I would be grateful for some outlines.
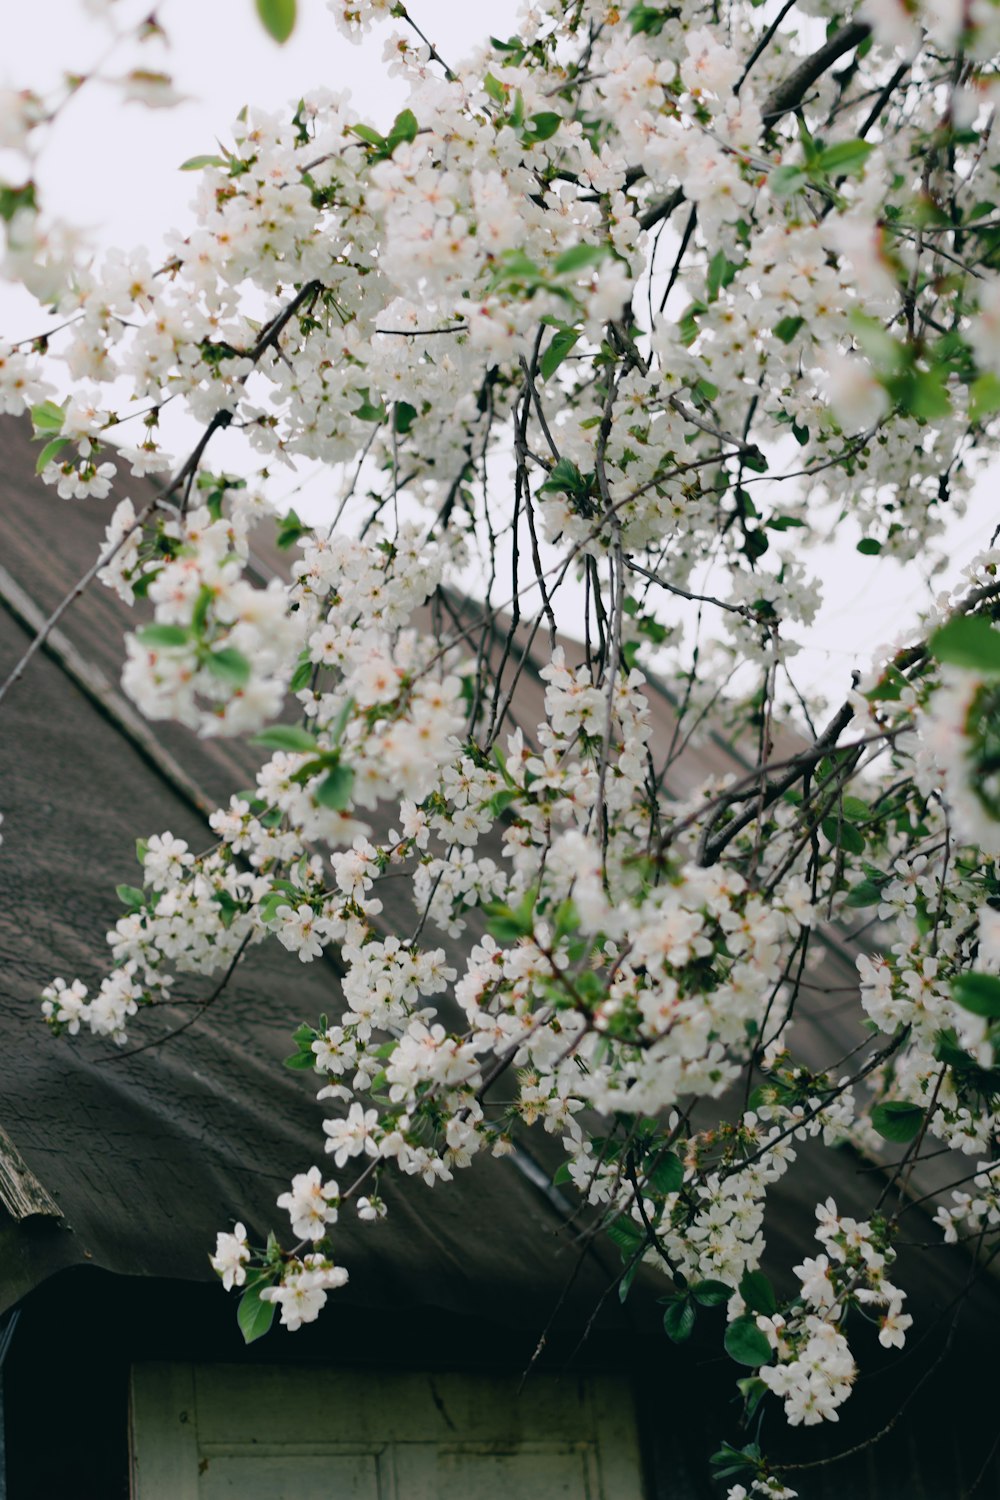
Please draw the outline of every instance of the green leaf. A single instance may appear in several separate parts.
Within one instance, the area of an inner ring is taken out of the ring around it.
[[[31,408],[31,418],[36,435],[47,433],[57,433],[62,431],[65,417],[63,408],[52,402],[47,400]]]
[[[806,173],[802,168],[788,165],[775,168],[770,172],[768,179],[768,186],[773,196],[780,199],[788,197],[799,191],[806,185],[807,179]]]
[[[958,616],[932,634],[928,642],[929,649],[938,661],[963,668],[991,673],[1000,672],[1000,632],[985,618],[977,616]]]
[[[506,104],[506,88],[492,73],[487,73],[483,81],[484,90],[494,101],[502,106]]]
[[[499,941],[510,942],[532,933],[534,924],[534,904],[537,893],[533,890],[528,890],[515,910],[503,902],[491,901],[484,903],[482,909],[488,920],[488,930]]]
[[[545,279],[539,269],[521,249],[513,249],[502,252],[498,264],[491,277],[488,289],[491,291],[502,285],[509,283],[522,283],[528,286],[540,286],[545,284]]]
[[[266,925],[276,920],[278,908],[282,906],[290,906],[294,904],[285,892],[272,890],[260,901],[258,909],[260,921]]]
[[[963,973],[953,980],[951,987],[952,998],[963,1008],[976,1015],[992,1019],[1000,1018],[1000,978],[990,975],[978,973]]]
[[[746,1403],[745,1414],[747,1421],[752,1418],[760,1402],[767,1393],[769,1388],[766,1383],[758,1377],[751,1377],[740,1378],[736,1383]]]
[[[684,1168],[679,1158],[672,1152],[668,1151],[662,1155],[653,1168],[647,1175],[647,1182],[657,1193],[668,1194],[677,1192],[683,1184]]]
[[[620,1303],[625,1304],[636,1275],[641,1265],[641,1260],[637,1259],[628,1265],[618,1284],[618,1295]]]
[[[684,1297],[671,1302],[665,1310],[663,1317],[664,1330],[674,1343],[684,1342],[690,1337],[695,1325],[696,1317],[696,1307],[690,1297]]]
[[[332,743],[335,747],[339,745],[355,707],[355,700],[350,696],[342,705],[328,731]]]
[[[570,898],[565,898],[558,906],[552,916],[553,925],[556,938],[559,939],[577,931],[580,925],[580,914],[575,902]]]
[[[184,171],[190,171],[199,170],[210,166],[222,168],[226,165],[225,160],[217,155],[196,155],[182,163],[179,170]]]
[[[728,1443],[723,1443],[722,1448],[710,1457],[710,1463],[717,1471],[713,1477],[719,1480],[739,1473],[756,1472],[760,1469],[761,1452],[757,1444],[750,1444],[739,1450]]]
[[[209,610],[214,601],[215,596],[212,588],[204,583],[199,591],[192,614],[192,630],[194,634],[199,636],[203,634]]]
[[[385,420],[387,414],[385,406],[380,401],[377,406],[371,402],[369,391],[367,389],[358,391],[361,398],[361,404],[352,414],[361,421],[370,421],[379,423]]]
[[[412,142],[415,138],[419,128],[417,120],[413,113],[408,109],[404,109],[395,119],[385,143],[385,150],[387,155],[391,155],[397,144]]]
[[[717,1306],[729,1301],[734,1294],[734,1289],[726,1284],[716,1280],[706,1280],[692,1285],[690,1289],[691,1294],[701,1306]]]
[[[638,630],[654,644],[661,645],[668,639],[669,631],[657,619],[645,615],[638,620],[637,625]]]
[[[506,759],[499,745],[493,745],[493,757],[496,764],[501,773],[506,784],[511,787],[516,786],[507,767]]]
[[[694,302],[687,307],[678,320],[678,335],[681,341],[686,347],[694,342],[700,332],[697,319],[708,310],[707,305],[701,302]]]
[[[273,750],[282,750],[292,752],[315,752],[318,748],[317,742],[314,736],[298,726],[281,724],[277,724],[264,729],[261,733],[253,737],[251,743]]]
[[[722,289],[730,285],[740,267],[727,259],[724,251],[717,251],[713,256],[709,264],[706,281],[707,299],[709,303],[716,301]]]
[[[21,209],[35,209],[37,205],[35,184],[30,181],[17,187],[0,183],[0,218],[9,223]]]
[[[748,528],[744,531],[743,544],[743,551],[747,557],[754,561],[764,554],[769,548],[769,539],[764,531],[754,528]]]
[[[909,350],[896,340],[880,321],[856,309],[849,315],[848,322],[859,346],[871,362],[877,372],[885,375],[898,374],[905,369],[910,358]]]
[[[664,10],[659,10],[644,3],[636,3],[627,14],[627,19],[631,25],[631,30],[633,35],[644,33],[658,36],[671,13]]]
[[[877,904],[882,900],[881,887],[868,879],[852,887],[846,899],[845,905],[851,908],[863,908]]]
[[[890,666],[873,689],[869,690],[864,696],[870,701],[874,702],[889,701],[898,701],[903,691],[908,685],[907,679],[895,668]]]
[[[237,1315],[238,1323],[246,1343],[250,1344],[267,1333],[271,1326],[274,1316],[276,1303],[261,1300],[260,1293],[266,1283],[263,1277],[259,1279],[245,1289],[239,1304]]]
[[[859,139],[835,143],[821,152],[816,160],[815,165],[819,170],[829,175],[851,175],[860,171],[868,157],[874,148],[872,143]]]
[[[756,1270],[745,1272],[740,1282],[739,1292],[749,1309],[769,1317],[776,1311],[777,1301],[769,1279],[762,1271]]]
[[[847,821],[834,815],[822,820],[821,825],[822,832],[832,845],[838,846],[848,853],[857,854],[863,853],[866,845],[864,835]]]
[[[882,548],[882,543],[878,540],[874,538],[862,538],[857,544],[856,549],[860,554],[873,556],[881,554]]]
[[[287,550],[304,535],[308,534],[311,528],[301,521],[294,509],[290,509],[280,520],[276,544],[280,550]]]
[[[520,792],[508,788],[504,788],[494,793],[487,804],[490,815],[495,819],[499,817],[506,809],[519,800]]]
[[[908,1143],[918,1134],[925,1116],[925,1110],[919,1106],[903,1101],[891,1101],[877,1105],[872,1109],[871,1118],[872,1127],[884,1138],[894,1143]]]
[[[348,127],[351,131],[367,143],[377,148],[380,152],[385,153],[386,147],[386,138],[377,131],[370,127],[359,123]]]
[[[946,1063],[956,1076],[956,1083],[960,1089],[970,1089],[991,1103],[1000,1093],[1000,1068],[983,1069],[959,1046],[955,1029],[949,1028],[936,1033],[934,1055],[937,1060]]]
[[[135,598],[146,598],[151,584],[164,569],[155,567],[149,569],[133,581],[132,585]]]
[[[296,18],[296,0],[256,0],[257,12],[266,30],[279,44],[285,44],[294,29]]]
[[[307,647],[300,655],[289,685],[291,692],[296,693],[307,687],[313,674],[313,664]]]
[[[579,330],[564,328],[555,333],[541,357],[539,364],[540,372],[543,380],[548,381],[575,346],[581,335]]]
[[[554,271],[560,275],[569,275],[590,266],[596,265],[611,253],[611,247],[606,244],[595,245],[580,244],[565,251],[556,258],[553,264]]]
[[[345,811],[350,804],[355,776],[354,768],[343,765],[337,765],[332,769],[313,794],[315,802],[319,805],[335,811]]]
[[[145,896],[142,890],[126,884],[121,884],[115,887],[118,898],[123,904],[131,909],[142,908],[145,904]]]
[[[237,915],[242,915],[246,909],[244,905],[227,891],[223,890],[217,890],[213,898],[219,909],[220,918],[223,928],[228,930],[231,926]]]
[[[941,367],[931,370],[915,370],[900,403],[914,415],[935,422],[951,413],[951,401],[946,388],[947,369]]]
[[[181,647],[187,645],[192,635],[188,628],[178,625],[163,625],[153,624],[140,628],[136,633],[137,639],[144,645],[153,649]]]
[[[645,1237],[643,1231],[629,1218],[625,1216],[620,1216],[607,1227],[607,1234],[614,1244],[624,1253],[630,1255],[636,1253],[643,1244]]]
[[[249,680],[252,670],[250,661],[236,648],[224,647],[216,651],[209,652],[204,659],[204,664],[214,675],[236,687],[243,687]]]
[[[525,134],[525,139],[531,144],[547,140],[554,136],[563,122],[563,117],[556,112],[543,112],[534,115],[530,118],[529,127]]]
[[[546,481],[540,488],[540,493],[549,490],[564,491],[570,494],[586,494],[589,487],[587,482],[575,464],[567,458],[560,458],[553,466]]]
[[[789,344],[806,321],[800,316],[785,316],[775,325],[772,331],[775,337],[785,344]]]
[[[65,438],[55,438],[45,444],[40,453],[36,462],[35,470],[36,474],[41,474],[46,467],[52,462],[66,445],[69,440]]]
[[[770,1362],[772,1355],[771,1347],[766,1336],[756,1325],[755,1320],[751,1317],[739,1317],[727,1326],[724,1343],[726,1351],[735,1362],[757,1368]]]
[[[487,930],[498,943],[510,943],[518,941],[525,934],[522,926],[511,908],[500,902],[489,902],[483,904],[483,911],[487,918]]]
[[[416,408],[406,401],[396,401],[393,407],[393,423],[395,432],[400,435],[406,435],[410,430],[417,416]]]
[[[316,1060],[315,1055],[310,1052],[299,1051],[283,1059],[283,1065],[290,1070],[308,1070],[313,1068]]]
[[[978,377],[969,387],[969,416],[971,421],[980,421],[1000,410],[1000,378],[991,371]]]

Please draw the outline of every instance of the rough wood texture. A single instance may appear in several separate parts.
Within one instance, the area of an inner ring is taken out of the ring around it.
[[[98,710],[107,717],[164,778],[207,817],[213,809],[213,803],[175,758],[167,752],[149,726],[119,690],[111,684],[101,670],[83,657],[63,631],[56,627],[47,634],[42,650],[57,662],[72,682],[88,696]],[[31,634],[41,631],[45,623],[45,615],[5,568],[0,565],[0,604]]]
[[[0,1128],[0,1202],[16,1220],[22,1220],[35,1215],[61,1218],[61,1211],[52,1197],[27,1166],[7,1134]]]
[[[635,1415],[627,1384],[609,1377],[589,1376],[573,1380],[540,1375],[520,1394],[516,1376],[337,1371],[159,1365],[137,1366],[132,1375],[135,1500],[319,1500],[502,1500],[519,1493],[537,1500],[639,1500],[643,1487]]]

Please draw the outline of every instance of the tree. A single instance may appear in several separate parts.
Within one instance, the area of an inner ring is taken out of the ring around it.
[[[322,1125],[340,1182],[311,1167],[279,1199],[292,1231],[251,1248],[239,1223],[213,1255],[248,1335],[312,1320],[350,1271],[335,1262],[337,1215],[383,1216],[380,1175],[400,1171],[446,1192],[479,1152],[509,1150],[512,1130],[540,1121],[566,1152],[560,1170],[622,1252],[621,1296],[642,1264],[663,1272],[668,1337],[685,1342],[700,1310],[716,1306],[749,1412],[764,1403],[796,1425],[835,1419],[852,1386],[851,1327],[874,1320],[883,1346],[902,1346],[911,1320],[892,1269],[912,1171],[931,1150],[952,1152],[956,1191],[936,1209],[945,1240],[995,1243],[1000,999],[999,553],[983,553],[902,647],[823,704],[796,689],[795,648],[815,609],[817,562],[805,548],[833,526],[857,529],[859,554],[923,560],[996,442],[1000,396],[1000,209],[995,111],[1000,10],[889,4],[700,7],[551,0],[465,63],[438,55],[400,2],[332,0],[335,22],[352,36],[378,20],[402,23],[392,54],[412,85],[411,102],[383,133],[322,91],[306,94],[289,120],[246,115],[234,140],[186,166],[201,174],[200,219],[157,268],[140,255],[91,266],[37,196],[30,163],[59,106],[28,93],[3,97],[0,137],[25,158],[25,174],[0,188],[7,269],[59,318],[52,332],[1,352],[0,403],[32,414],[42,476],[69,499],[107,494],[115,467],[171,475],[139,513],[122,500],[91,574],[145,614],[128,640],[124,686],[144,713],[207,735],[248,735],[269,754],[255,785],[212,816],[217,843],[200,855],[166,832],[139,839],[142,887],[123,887],[110,971],[95,991],[57,978],[42,997],[50,1028],[125,1041],[131,1017],[168,999],[175,974],[210,977],[216,995],[258,942],[277,940],[307,963],[338,944],[347,972],[331,1013],[297,1032],[292,1065],[317,1071],[337,1109]],[[803,1244],[794,1296],[778,1299],[761,1271],[767,1194],[806,1136],[891,1159],[863,1223],[819,1201],[816,1254]],[[794,1055],[795,1015],[823,1004],[806,977],[825,924],[859,919],[859,1048],[807,1070]],[[292,576],[258,588],[244,576],[249,526],[268,514],[267,472],[302,457],[328,464],[335,513],[314,529],[291,511],[272,517]],[[751,758],[747,769],[676,801],[665,785],[679,752],[720,724]],[[511,734],[507,719],[529,651],[545,652],[545,720]],[[753,1445],[726,1457],[735,1496],[792,1494]],[[392,874],[412,883],[414,932],[378,933],[379,881]],[[166,401],[185,402],[204,432],[185,461],[164,453],[158,425]],[[655,671],[676,693],[674,743],[652,744],[644,675]],[[209,469],[213,437],[239,430],[259,471],[241,479]],[[435,938],[462,933],[476,908],[489,924],[456,970]],[[80,380],[78,394],[57,402],[46,371],[61,357]],[[257,2],[279,40],[294,24],[293,0]],[[130,86],[163,103],[171,80],[150,72]],[[497,826],[504,860],[484,852]]]

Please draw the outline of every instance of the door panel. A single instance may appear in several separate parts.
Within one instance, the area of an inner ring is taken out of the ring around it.
[[[454,1373],[416,1374],[319,1369],[162,1364],[132,1367],[133,1500],[640,1500],[643,1490],[633,1406],[626,1382],[614,1377],[564,1378],[533,1375],[521,1393],[519,1377]]]
[[[397,1495],[408,1500],[495,1500],[501,1496],[527,1500],[598,1500],[591,1483],[592,1456],[584,1446],[499,1452],[483,1445],[477,1448],[405,1444],[395,1450]]]
[[[381,1500],[377,1460],[375,1455],[298,1454],[280,1450],[275,1453],[265,1451],[246,1454],[204,1455],[200,1461],[203,1466],[199,1479],[198,1500]]]

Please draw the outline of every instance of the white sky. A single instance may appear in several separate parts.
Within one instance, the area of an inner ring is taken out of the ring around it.
[[[104,244],[156,243],[167,228],[182,225],[193,190],[192,177],[175,171],[186,158],[212,151],[216,136],[226,134],[243,104],[281,112],[311,87],[349,93],[360,115],[388,123],[402,105],[406,91],[398,79],[387,78],[381,59],[383,43],[397,22],[374,28],[360,45],[353,45],[340,35],[323,0],[299,0],[299,18],[292,38],[280,48],[259,24],[253,0],[118,0],[111,12],[134,22],[154,10],[170,39],[167,49],[155,41],[111,55],[101,72],[111,78],[138,66],[169,73],[190,101],[165,112],[120,103],[116,89],[87,85],[73,101],[53,133],[45,156],[42,183],[68,219],[92,226]],[[17,88],[52,86],[65,71],[88,72],[108,49],[109,25],[88,17],[85,0],[25,0],[4,6],[4,46],[0,61],[0,84]],[[509,35],[517,16],[518,0],[409,0],[413,17],[446,58],[463,54],[486,33]]]
[[[96,245],[125,247],[145,243],[155,250],[168,230],[186,226],[194,178],[176,169],[187,158],[212,151],[245,103],[280,111],[312,86],[349,92],[358,111],[378,125],[388,123],[403,104],[403,85],[386,77],[380,53],[393,24],[375,28],[361,46],[353,46],[338,34],[323,0],[299,0],[300,19],[291,40],[281,49],[266,35],[255,14],[253,0],[164,0],[155,9],[171,40],[169,50],[155,43],[108,57],[101,72],[114,77],[136,65],[170,72],[188,101],[168,112],[122,105],[116,88],[90,84],[70,103],[51,135],[38,173],[44,201],[52,210],[89,229]],[[917,564],[904,570],[885,560],[862,557],[855,551],[856,533],[848,533],[824,554],[821,568],[825,605],[815,626],[797,636],[808,643],[799,660],[801,682],[840,699],[852,666],[866,668],[875,647],[896,637],[928,599]],[[108,26],[88,16],[81,0],[37,0],[6,7],[0,86],[49,90],[64,71],[89,71],[108,48]],[[519,0],[408,0],[412,15],[446,58],[459,58],[486,34],[508,36],[515,26]],[[996,470],[981,478],[969,516],[949,530],[950,565],[936,586],[944,587],[988,540],[998,517]],[[25,295],[0,281],[0,337],[19,338],[41,332],[38,313]],[[149,13],[151,0],[116,0],[122,18],[135,19]],[[234,466],[233,455],[216,449],[222,462]]]

